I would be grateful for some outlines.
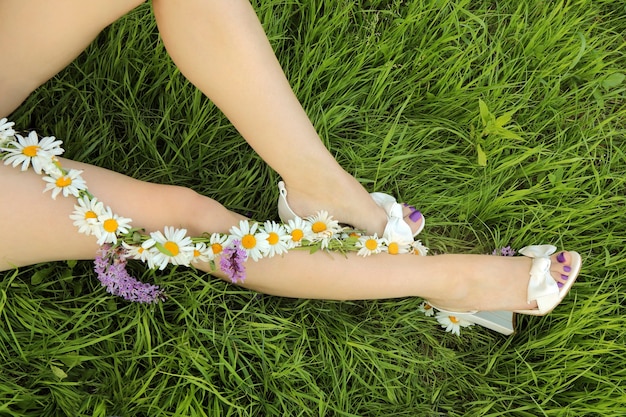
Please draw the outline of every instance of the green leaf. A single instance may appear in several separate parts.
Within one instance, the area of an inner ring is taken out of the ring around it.
[[[601,83],[602,87],[607,90],[614,88],[618,86],[626,79],[626,75],[618,72],[619,73],[614,73],[605,78]]]
[[[45,279],[49,276],[54,267],[47,267],[49,268],[42,269],[35,272],[31,277],[31,285],[39,285]]]
[[[485,102],[481,99],[479,99],[479,102],[480,116],[483,123],[483,127],[486,127],[491,119],[493,117],[488,108]]]
[[[487,165],[487,157],[480,144],[477,144],[476,147],[478,159],[478,165],[484,167]]]
[[[495,123],[496,127],[501,128],[502,128],[508,124],[512,119],[512,117],[515,112],[515,110],[514,110],[507,112],[500,116],[496,118]]]
[[[161,253],[162,253],[168,256],[172,257],[174,256],[173,253],[163,246],[161,243],[157,242],[156,241],[155,246]]]
[[[68,376],[62,369],[56,366],[52,365],[50,365],[51,369],[55,376],[61,380],[67,378]]]

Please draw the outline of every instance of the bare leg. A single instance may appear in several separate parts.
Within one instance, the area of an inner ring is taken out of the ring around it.
[[[284,256],[247,262],[246,287],[270,294],[293,297],[333,299],[371,299],[416,296],[425,297],[440,305],[461,310],[497,310],[533,308],[526,303],[526,291],[531,259],[522,257],[511,258],[486,255],[442,255],[438,256],[390,255],[382,254],[364,258],[351,255],[346,256],[319,251],[313,254],[303,251],[292,251]],[[0,270],[41,262],[71,259],[93,259],[98,248],[94,237],[79,234],[69,218],[76,199],[59,197],[53,201],[48,193],[41,193],[44,183],[39,176],[30,170],[26,172],[0,164],[0,187],[5,195],[12,197],[0,199],[0,216],[3,220],[3,237],[0,241]],[[185,188],[142,182],[105,169],[62,159],[64,167],[81,169],[91,192],[120,215],[133,218],[133,225],[152,231],[161,230],[166,225],[186,228],[192,236],[204,232],[226,232],[243,217],[226,209],[215,201]],[[558,278],[569,261],[569,255],[562,265],[553,259],[553,275]],[[201,269],[211,273],[210,265],[200,265]]]
[[[295,212],[303,216],[325,209],[338,219],[356,227],[381,234],[387,219],[384,212],[375,204],[361,185],[341,168],[323,144],[293,92],[275,56],[255,13],[248,0],[153,0],[155,14],[164,43],[173,59],[184,75],[217,104],[249,143],[269,165],[283,177],[289,189],[289,202]],[[416,231],[422,220],[408,222]],[[412,211],[406,208],[405,216]]]
[[[145,0],[18,0],[1,0],[0,5],[0,15],[2,19],[0,26],[0,47],[5,61],[0,69],[0,117],[8,116],[34,90],[61,70],[80,54],[93,40],[101,30]]]

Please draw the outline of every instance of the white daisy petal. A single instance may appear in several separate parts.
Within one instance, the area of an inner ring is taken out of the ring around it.
[[[106,207],[102,214],[98,216],[99,231],[95,234],[98,236],[98,244],[101,245],[108,243],[116,244],[118,234],[124,234],[128,233],[131,227],[130,223],[131,219],[122,217],[112,213],[111,207]]]
[[[265,233],[269,236],[266,239],[269,244],[269,247],[267,256],[272,257],[275,255],[281,255],[288,252],[289,246],[289,242],[291,239],[291,235],[287,233],[286,229],[284,226],[272,221],[266,221],[264,224]]]
[[[460,327],[468,327],[473,325],[473,323],[463,319],[461,316],[455,316],[450,313],[442,312],[438,312],[436,316],[437,321],[440,323],[441,327],[445,328],[446,331],[460,336]]]
[[[154,255],[153,261],[155,266],[162,270],[169,264],[188,266],[193,258],[194,246],[190,237],[186,236],[187,229],[176,229],[173,227],[166,226],[163,233],[160,231],[150,233],[151,238],[154,242],[154,246],[149,249]],[[146,242],[141,246],[146,246]]]
[[[62,193],[64,197],[68,197],[70,195],[78,197],[81,190],[86,190],[87,188],[86,184],[80,175],[84,171],[72,169],[67,173],[54,173],[49,176],[43,177],[43,180],[48,183],[45,188],[44,191],[52,190],[52,198],[56,199],[57,194]]]
[[[385,246],[386,242],[384,238],[378,238],[376,234],[373,236],[361,236],[357,242],[356,245],[359,250],[357,253],[357,255],[365,257],[373,254],[377,254],[382,252],[386,250]]]
[[[79,233],[83,233],[87,235],[96,235],[98,238],[101,227],[97,218],[104,213],[104,205],[95,198],[90,199],[89,197],[84,196],[77,199],[78,205],[73,206],[75,209],[72,215],[70,215],[70,219],[74,221],[73,225],[79,228]]]
[[[269,253],[269,243],[266,239],[270,236],[263,231],[257,232],[258,227],[258,223],[252,222],[245,220],[241,220],[238,227],[233,226],[230,230],[231,238],[239,241],[241,246],[246,252],[247,256],[251,257],[255,261],[257,261]]]

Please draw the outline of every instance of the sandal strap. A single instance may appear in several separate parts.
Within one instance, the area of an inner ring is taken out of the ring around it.
[[[370,194],[375,203],[385,210],[388,220],[383,233],[383,238],[384,238],[391,242],[397,242],[403,244],[409,244],[414,241],[413,232],[408,223],[404,220],[403,213],[403,207],[397,202],[395,198],[387,194],[378,192],[375,192]]]
[[[539,311],[551,308],[559,302],[559,288],[556,282],[550,273],[550,269],[551,261],[549,257],[558,249],[552,245],[534,245],[525,247],[519,250],[519,253],[528,257],[532,258],[532,265],[530,271],[527,300],[529,304],[536,299]]]

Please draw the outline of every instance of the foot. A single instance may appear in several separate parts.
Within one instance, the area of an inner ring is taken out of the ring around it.
[[[356,229],[363,230],[369,234],[382,236],[388,221],[387,213],[371,197],[355,179],[351,178],[344,187],[339,187],[339,182],[329,193],[327,188],[322,192],[317,192],[309,187],[301,187],[289,185],[287,202],[292,211],[300,217],[305,218],[321,210],[325,210],[341,223],[348,224]],[[402,210],[403,219],[409,226],[413,233],[420,231],[425,220],[420,212],[410,205],[403,205]]]
[[[441,310],[460,312],[493,311],[497,310],[514,311],[524,314],[541,315],[550,312],[566,294],[577,277],[580,267],[580,256],[575,252],[560,251],[544,258],[517,257],[477,256],[468,255],[462,258],[448,261],[455,264],[454,274],[456,278],[448,284],[451,289],[445,298],[429,297],[429,303]],[[537,294],[528,296],[532,286],[529,282],[540,277],[539,290],[546,297],[537,297]],[[541,276],[531,278],[530,273],[535,267],[544,271]]]

